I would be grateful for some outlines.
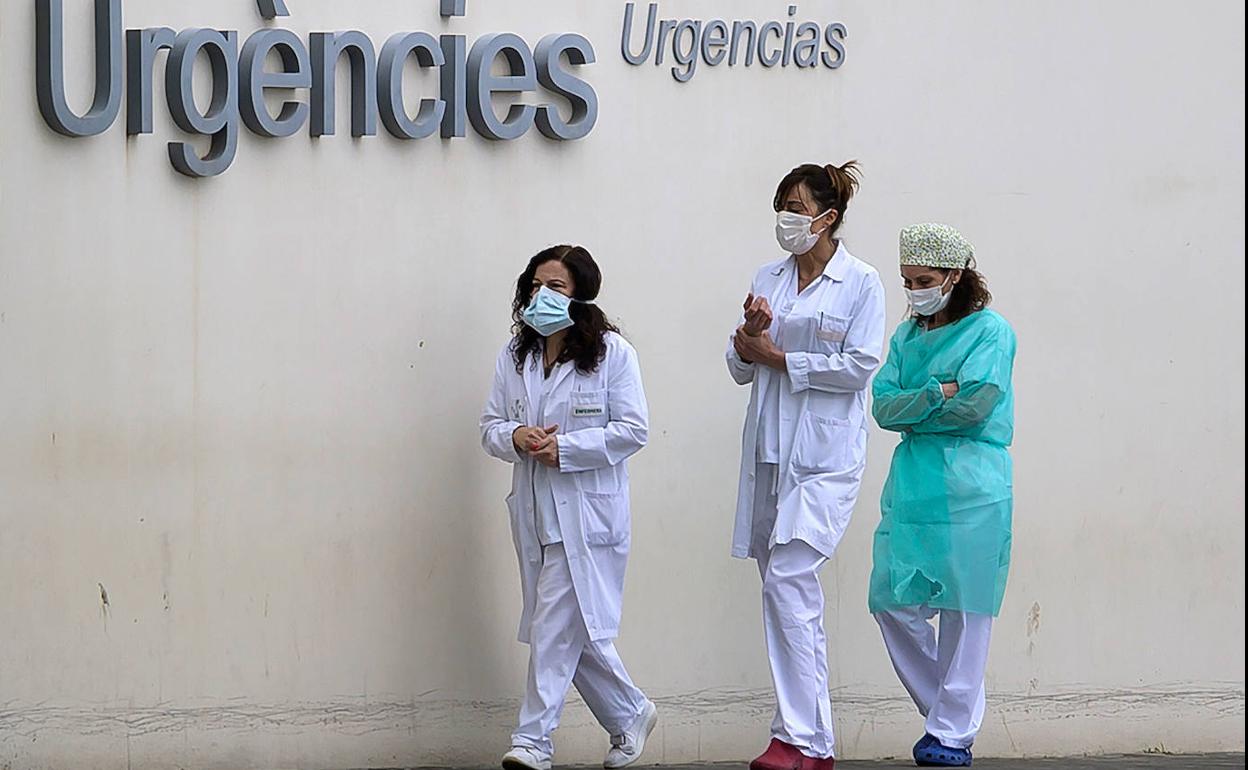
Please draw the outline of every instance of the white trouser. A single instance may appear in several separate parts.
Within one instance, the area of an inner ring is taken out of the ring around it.
[[[537,585],[537,598],[531,625],[530,657],[526,693],[519,712],[518,726],[512,737],[512,745],[532,748],[553,756],[551,735],[557,727],[569,687],[574,684],[600,725],[612,735],[623,733],[645,709],[648,700],[628,675],[612,641],[591,642],[575,594],[564,546],[559,543],[543,548],[543,563]]]
[[[775,465],[759,464],[756,474],[756,492],[753,522],[753,541],[763,545],[756,550],[762,585],[763,625],[778,707],[770,729],[772,737],[796,747],[807,755],[817,759],[834,756],[833,722],[828,683],[827,641],[823,625],[824,597],[817,573],[828,559],[804,541],[796,540],[767,549],[767,544],[776,521]]]
[[[889,655],[898,676],[926,721],[925,731],[949,748],[970,748],[982,724],[985,707],[984,676],[988,654],[992,616],[939,609],[939,639],[930,621],[938,611],[922,605],[876,614]]]

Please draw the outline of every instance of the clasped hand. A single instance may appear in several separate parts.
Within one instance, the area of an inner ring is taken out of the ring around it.
[[[513,442],[518,453],[526,455],[547,467],[558,469],[560,467],[558,443],[558,424],[544,428],[524,426],[516,429],[513,433]]]

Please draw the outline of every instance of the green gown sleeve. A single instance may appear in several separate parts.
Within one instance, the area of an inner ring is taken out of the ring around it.
[[[944,401],[932,414],[911,428],[915,433],[936,434],[958,434],[976,428],[986,421],[1007,393],[1011,383],[1014,339],[1008,327],[998,325],[978,338],[957,374],[958,392],[954,397]]]
[[[944,399],[939,381],[932,377],[922,389],[903,389],[900,385],[900,359],[896,334],[890,342],[888,357],[873,382],[872,392],[873,402],[872,410],[874,418],[882,429],[899,432],[910,430],[938,412]]]

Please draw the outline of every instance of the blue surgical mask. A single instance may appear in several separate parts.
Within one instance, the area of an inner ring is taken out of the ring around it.
[[[574,321],[570,318],[570,306],[573,301],[583,304],[592,304],[594,303],[575,300],[542,285],[534,295],[528,307],[522,315],[522,320],[543,337],[549,337],[574,325]]]

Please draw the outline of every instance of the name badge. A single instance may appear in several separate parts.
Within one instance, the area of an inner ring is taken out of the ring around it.
[[[849,319],[824,315],[822,313],[816,331],[816,338],[822,341],[834,343],[843,343],[846,339],[850,323]]]
[[[600,405],[577,405],[573,407],[573,416],[578,417],[590,417],[601,416],[605,414],[605,408]]]

